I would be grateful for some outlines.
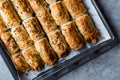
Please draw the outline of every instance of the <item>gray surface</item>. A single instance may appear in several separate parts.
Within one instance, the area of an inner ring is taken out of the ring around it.
[[[1,56],[0,54],[0,80],[13,80],[13,78],[9,71],[7,67],[3,61],[2,57]]]
[[[120,80],[120,51],[120,45],[119,43],[116,47],[107,52],[101,56],[80,67],[73,71],[60,78],[59,80]],[[102,7],[103,11],[105,14],[107,18],[111,24],[113,28],[117,34],[120,40],[120,25],[119,27],[120,23],[120,0],[98,0]],[[4,63],[3,62],[1,58],[1,55],[0,57],[0,80],[13,80],[13,79]]]

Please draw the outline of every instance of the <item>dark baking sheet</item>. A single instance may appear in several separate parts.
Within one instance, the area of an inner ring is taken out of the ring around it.
[[[55,80],[61,76],[69,72],[83,64],[98,56],[104,52],[115,46],[117,43],[118,42],[116,37],[112,30],[111,31],[110,27],[106,21],[101,13],[99,8],[97,4],[97,0],[91,0],[93,5],[94,5],[95,8],[105,27],[109,33],[109,34],[111,38],[111,39],[105,41],[99,44],[95,45],[92,46],[92,47],[85,49],[79,50],[82,52],[79,54],[74,56],[67,60],[61,60],[61,62],[57,64],[57,65],[53,67],[48,70],[42,72],[32,79],[35,80]],[[18,79],[22,78],[25,80],[29,80],[24,78],[26,77],[23,77],[23,75],[19,74],[14,66],[14,65],[9,57],[5,48],[1,43],[0,46],[0,52],[5,62],[9,69],[15,80],[20,80]],[[29,74],[25,74],[24,76],[30,76]]]

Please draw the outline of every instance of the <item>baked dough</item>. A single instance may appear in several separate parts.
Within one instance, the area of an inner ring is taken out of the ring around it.
[[[19,48],[15,41],[10,32],[2,32],[1,37],[1,39],[7,49],[10,54],[11,55],[16,53],[19,49]]]
[[[34,12],[37,13],[42,9],[40,8],[46,7],[47,4],[46,3],[44,0],[28,0],[28,1],[30,4]]]
[[[66,56],[69,52],[69,50],[66,42],[64,37],[60,31],[61,30],[57,30],[50,32],[48,35],[49,41],[52,47],[56,53],[57,53],[58,57],[62,57]]]
[[[14,10],[12,6],[8,0],[4,0],[0,2],[0,13],[2,17],[4,22],[5,22],[5,24],[8,28],[12,28],[20,24],[21,21],[20,20],[18,16]]]
[[[16,53],[18,54],[13,54],[11,57],[11,58],[15,65],[18,70],[18,71],[23,72],[28,72],[28,70],[32,69],[30,67],[25,60],[25,59],[21,53]]]
[[[57,1],[59,0],[46,0],[47,3],[50,4]]]
[[[76,19],[76,23],[78,27],[78,28],[86,40],[86,41],[94,43],[96,43],[99,37],[99,33],[97,29],[95,28],[93,23],[89,15],[87,14],[84,15]]]
[[[54,2],[54,3],[50,5],[51,13],[57,25],[61,25],[60,26],[65,23],[69,21],[69,17],[68,12],[64,5],[63,6],[62,1],[57,1],[59,2]]]
[[[11,0],[14,6],[22,20],[24,20],[32,16],[33,12],[33,11],[29,4],[27,0]]]
[[[28,34],[22,25],[20,25],[16,27],[11,30],[12,35],[15,39],[15,40],[19,46],[21,48],[19,49],[24,49],[31,45],[32,45],[32,41],[29,36]]]
[[[57,61],[57,57],[55,53],[52,48],[51,48],[49,43],[47,39],[45,38],[42,39],[35,42],[35,46],[37,50],[40,54],[41,57],[45,63],[52,66],[55,65],[56,61]]]
[[[5,0],[0,0],[0,2],[3,1]]]
[[[46,33],[47,34],[52,31],[58,28],[57,27],[57,26],[54,20],[47,9],[48,8],[42,8],[40,12],[38,14],[37,12],[37,17],[41,24],[43,28]]]
[[[40,25],[39,26],[39,22],[37,21],[36,17],[33,17],[29,18],[23,21],[23,23],[31,39],[35,41],[43,37],[44,35],[44,33]]]
[[[32,47],[29,47],[22,51],[22,53],[24,57],[27,62],[31,67],[33,70],[37,71],[42,70],[44,66],[42,65],[44,65],[43,61],[40,56],[38,52],[37,51],[34,46],[30,46]]]
[[[67,42],[71,48],[71,49],[76,50],[81,49],[79,48],[83,47],[84,43],[82,38],[80,34],[77,29],[74,21],[71,21],[65,24],[61,27],[62,32]]]
[[[1,37],[1,33],[7,30],[7,29],[3,21],[1,15],[0,17],[0,35]]]
[[[73,18],[77,18],[78,16],[82,15],[87,11],[84,5],[81,1],[82,0],[63,0],[64,5],[65,5],[72,16]]]

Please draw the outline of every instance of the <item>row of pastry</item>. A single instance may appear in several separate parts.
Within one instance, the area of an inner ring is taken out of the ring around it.
[[[15,21],[11,22],[13,21],[9,22],[12,24],[12,27],[10,27],[11,25],[4,24],[4,23],[7,19],[3,15],[7,16],[8,18],[12,20],[15,19],[17,20],[20,21],[18,17],[15,17],[18,15],[14,12],[14,10],[11,5],[9,1],[7,0],[3,0],[5,1],[0,2],[0,12],[1,10],[0,16],[1,14],[0,20],[1,18],[0,23],[1,24],[0,27],[1,28],[0,30],[1,34],[0,32],[1,39],[9,52],[11,57],[13,61],[16,65],[19,71],[24,72],[25,72],[32,68],[34,70],[38,71],[42,69],[44,64],[45,63],[49,65],[54,65],[57,61],[57,57],[54,51],[51,47],[48,41],[44,36],[45,35],[41,27],[40,26],[38,21],[36,17],[32,17],[28,18],[25,20],[23,20],[23,25],[19,25],[21,24],[18,22],[18,25],[14,24]],[[19,48],[23,51],[21,52],[16,54]],[[7,31],[7,28],[10,28],[11,32]],[[11,12],[13,11],[14,13]],[[14,16],[15,14],[16,16]],[[24,24],[24,28],[23,26]]]
[[[48,37],[50,43],[53,49],[57,54],[60,57],[64,56],[65,54],[66,56],[66,52],[68,49],[66,41],[65,41],[63,36],[59,29],[58,30],[57,25],[51,15],[47,7],[46,6],[46,2],[43,0],[21,0],[23,1],[19,0],[11,0],[18,13],[18,15],[22,18],[23,22],[23,23],[26,29],[30,36],[30,37],[34,35],[35,35],[35,33],[31,34],[30,30],[30,28],[32,32],[32,28],[30,25],[31,23],[33,24],[36,25],[40,25],[38,24],[34,24],[36,22],[34,22],[35,20],[29,18],[30,16],[27,15],[31,14],[32,16],[31,10],[33,10],[33,11],[36,15],[36,16],[41,24],[43,29]],[[24,20],[21,15],[26,16],[29,16],[27,17]],[[40,31],[40,33],[37,34],[42,34],[42,29],[41,31],[39,29],[38,31],[35,32],[37,32]],[[29,26],[28,25],[30,26],[29,28],[25,26]],[[37,36],[36,34],[35,38]],[[34,38],[33,38],[34,40],[36,39]],[[22,15],[21,13],[22,11]],[[34,25],[33,27],[35,27]],[[25,14],[26,12],[26,15]]]
[[[84,5],[81,0],[66,0],[55,2],[54,2],[49,6],[51,13],[51,15],[46,11],[48,11],[46,7],[46,2],[43,0],[11,0],[17,12],[22,20],[24,20],[28,18],[32,17],[34,11],[35,14],[36,12],[36,16],[41,18],[39,18],[39,19],[43,27],[43,28],[45,31],[47,33],[53,29],[55,29],[56,28],[51,26],[56,26],[56,24],[60,26],[70,21],[71,20],[69,16],[69,14],[71,15],[73,19],[75,19],[76,24],[79,30],[85,38],[88,41],[92,41],[90,42],[95,43],[97,40],[93,38],[97,38],[98,34],[98,32],[94,26],[91,19],[90,20],[90,16],[87,14],[85,14],[87,10],[86,9]],[[9,28],[14,27],[19,24],[21,23],[17,15],[16,15],[14,10],[10,7],[9,6],[7,3],[3,2],[1,5],[2,5],[1,8],[4,11],[1,11],[1,16],[4,16],[4,21],[8,27]],[[46,26],[50,26],[47,28],[52,29],[47,31]],[[49,17],[50,16],[52,15],[53,18]],[[49,19],[48,21],[45,19]],[[57,0],[52,0],[55,1]],[[55,24],[54,22],[55,19]],[[5,0],[1,0],[3,1]],[[86,21],[86,25],[85,23]],[[5,6],[7,7],[4,7]],[[84,14],[86,15],[83,15]],[[92,36],[94,37],[91,37]]]
[[[93,43],[96,43],[97,42],[99,37],[99,33],[95,26],[94,26],[93,22],[91,18],[87,12],[87,10],[83,2],[81,1],[83,0],[62,0],[64,1],[60,1],[54,2],[51,4],[50,5],[51,14],[57,24],[58,25],[62,27],[60,27],[62,32],[65,37],[67,42],[68,42],[68,44],[73,42],[69,42],[71,37],[69,38],[68,39],[68,34],[67,30],[62,29],[64,28],[68,29],[68,28],[64,26],[69,26],[78,28],[79,32],[78,30],[78,34],[80,32],[86,41]],[[73,36],[74,34],[74,36],[77,34],[72,33]],[[72,38],[71,41],[73,41]],[[72,16],[72,21],[71,19]],[[75,29],[70,29],[73,30]],[[77,33],[77,28],[76,31]],[[68,31],[70,31],[69,29]],[[74,38],[76,38],[75,36]],[[79,46],[78,48],[80,48]]]
[[[63,24],[68,21],[69,21],[69,16],[67,10],[62,3],[62,1],[55,2],[55,3],[50,5],[51,14],[50,13],[47,7],[46,6],[46,2],[45,4],[44,0],[38,0],[40,1],[34,0],[22,0],[24,1],[18,0],[11,0],[13,4],[16,9],[16,10],[21,18],[22,18],[21,15],[27,16],[28,16],[28,17],[24,19],[21,20],[24,20],[23,23],[24,24],[24,21],[29,18],[28,14],[29,16],[30,12],[32,16],[31,10],[33,9],[34,13],[36,13],[36,15],[42,26],[42,27],[46,33],[48,37],[50,43],[53,49],[57,54],[60,57],[64,56],[68,53],[65,52],[68,52],[68,47],[63,35],[62,34],[60,30],[58,29],[57,25],[62,24]],[[81,47],[82,47],[83,43],[82,44],[83,40],[82,42],[81,37],[78,32],[77,34],[76,28],[74,29],[73,29],[75,33],[75,35],[74,33],[72,38],[71,35],[67,36],[66,37],[72,41],[67,41],[69,45],[70,45],[72,49],[77,49]],[[79,41],[78,41],[75,39],[76,33],[78,38]],[[31,8],[31,9],[28,8],[32,7]],[[68,30],[69,32],[71,31],[69,30]],[[26,15],[24,14],[27,13]],[[28,2],[29,4],[27,4]],[[30,6],[28,5],[30,4]],[[21,13],[22,11],[22,15]],[[51,15],[52,14],[52,17]]]
[[[46,2],[45,4],[44,0],[40,0],[41,3],[37,2],[35,1],[37,0],[31,1],[28,0],[28,1],[30,4],[40,22],[42,26],[42,27],[46,33],[50,42],[50,43],[52,47],[58,55],[60,58],[59,52],[57,51],[61,50],[63,54],[64,50],[61,49],[58,44],[62,44],[61,45],[61,47],[64,47],[66,51],[66,47],[62,45],[64,39],[61,40],[61,43],[57,43],[56,45],[51,44],[51,42],[53,42],[57,36],[52,36],[55,35],[57,34],[55,33],[50,36],[50,32],[55,32],[56,29],[59,29],[55,26],[61,26],[59,27],[62,33],[61,36],[63,36],[70,47],[72,49],[76,50],[80,48],[84,45],[84,42],[82,36],[83,36],[85,40],[89,42],[96,43],[99,37],[99,33],[97,29],[95,28],[93,23],[89,15],[88,14],[84,4],[82,1],[83,0],[47,0],[45,1],[51,5],[47,6],[49,7],[49,11],[46,7]],[[58,38],[57,41],[58,41],[62,38]],[[39,3],[40,4],[42,5],[40,7]],[[37,3],[38,5],[36,5]],[[71,18],[72,16],[72,20]],[[37,6],[34,6],[35,5]],[[65,41],[64,43],[65,44]]]
[[[14,23],[13,25],[14,21],[10,23],[13,24],[12,27],[8,27],[10,26],[5,24],[4,23],[6,19],[4,16],[2,16],[1,19],[1,23],[2,25],[0,26],[1,30],[1,39],[5,45],[9,52],[13,61],[16,65],[19,70],[23,72],[25,72],[29,70],[31,67],[34,70],[41,70],[43,68],[43,64],[45,63],[49,65],[54,65],[56,62],[57,61],[57,57],[54,51],[51,47],[47,39],[47,38],[44,37],[45,34],[44,33],[40,27],[39,23],[36,17],[31,17],[27,19],[23,20],[23,22],[24,28],[19,22],[16,26]],[[60,30],[57,30],[57,26],[52,26],[54,24],[55,24],[54,20],[53,20],[48,11],[45,8],[45,13],[47,14],[49,19],[42,24],[45,24],[46,31],[50,32],[54,28],[56,28],[55,32],[54,31],[49,34],[51,39],[51,44],[53,44],[54,48],[58,53],[58,57],[59,55],[60,57],[64,56],[63,53],[66,54],[67,47],[67,43],[65,42],[64,38],[61,33]],[[5,15],[8,17],[15,19],[15,18],[19,20],[18,18],[13,15],[16,13],[11,13],[12,11],[14,12],[14,10],[11,5],[9,1],[6,0],[6,1],[1,2],[1,7],[4,7],[0,9],[1,13],[1,15]],[[15,54],[18,50],[19,48],[19,46],[22,51],[22,53],[19,53]],[[42,21],[44,21],[46,16],[47,15],[43,15]],[[7,27],[10,28],[11,32],[9,32],[7,31]],[[51,28],[49,28],[49,21],[51,21],[51,23]],[[52,40],[52,36],[55,34],[55,39],[53,38]],[[6,10],[7,14],[4,13]],[[34,41],[34,45],[33,47],[33,43]],[[60,46],[57,46],[58,44]],[[55,40],[56,39],[56,42]],[[63,41],[60,41],[61,40]],[[57,45],[56,44],[57,42]],[[58,49],[59,48],[61,49]]]
[[[22,24],[23,22],[24,28],[21,24],[20,26],[21,21],[12,7],[9,2],[10,1],[5,0],[1,2],[0,3],[0,12],[2,17],[1,20],[0,24],[1,24],[6,23],[1,27],[0,25],[0,32],[1,38],[9,52],[12,54],[12,58],[15,63],[20,71],[25,72],[29,70],[31,68],[34,70],[41,70],[43,67],[44,63],[51,65],[55,64],[57,60],[57,58],[56,53],[58,57],[62,57],[67,55],[69,51],[69,45],[71,47],[70,48],[76,50],[84,46],[84,42],[81,34],[80,33],[81,32],[87,41],[89,41],[95,43],[98,38],[98,32],[94,26],[93,23],[88,14],[85,14],[84,9],[81,7],[85,7],[84,6],[82,2],[78,2],[78,0],[66,0],[55,2],[50,5],[50,7],[51,15],[49,11],[46,7],[46,3],[44,3],[44,0],[28,0],[29,4],[31,5],[27,5],[27,0],[11,0],[13,3],[18,14],[23,21]],[[69,13],[74,17],[72,18],[76,18],[75,21],[68,21],[70,20]],[[22,53],[17,54],[13,54],[18,51],[19,47],[22,49]],[[32,17],[33,13],[33,10],[36,14],[37,18],[36,17]],[[5,31],[10,28],[11,28],[11,33]],[[48,39],[44,37],[46,32],[46,36],[47,34]],[[39,21],[41,23],[42,27],[39,25]],[[82,11],[75,11],[76,9]],[[59,25],[60,29],[56,26]],[[83,14],[84,14],[83,16],[79,16]],[[81,31],[79,33],[78,29]],[[77,7],[75,6],[73,5],[77,5]],[[2,23],[2,19],[3,19],[3,23]],[[45,32],[45,33],[44,34],[43,29]],[[65,3],[66,5],[63,4]]]

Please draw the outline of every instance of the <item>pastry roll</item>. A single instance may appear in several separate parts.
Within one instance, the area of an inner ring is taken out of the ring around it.
[[[95,28],[93,23],[89,15],[87,14],[84,15],[76,19],[76,23],[78,27],[78,28],[86,40],[86,41],[94,43],[96,43],[99,37],[99,33],[97,29]]]
[[[11,54],[15,54],[19,49],[18,45],[16,43],[10,32],[3,32],[1,35],[1,39],[7,49],[10,54],[11,56]]]
[[[37,13],[42,9],[40,8],[46,7],[46,2],[43,0],[28,0],[28,1],[30,4],[34,12]]]
[[[57,25],[61,25],[69,21],[69,16],[67,10],[63,4],[62,5],[62,1],[57,1],[59,2],[54,2],[54,3],[50,5],[51,13],[54,19],[57,24]]]
[[[0,37],[2,32],[6,31],[6,27],[1,17],[0,15]]]
[[[21,21],[20,20],[18,16],[14,10],[12,6],[8,0],[3,0],[5,1],[0,2],[0,13],[2,17],[4,22],[5,22],[5,26],[6,24],[8,28],[12,28],[20,24]]]
[[[22,20],[24,20],[32,16],[33,12],[33,11],[29,4],[27,0],[11,0],[18,13]]]
[[[71,49],[76,50],[77,50],[85,45],[84,44],[84,43],[82,38],[80,34],[77,29],[74,21],[71,21],[65,24],[61,27],[62,32],[67,42],[71,48]]]
[[[28,34],[22,25],[20,25],[16,27],[11,30],[12,35],[15,39],[15,40],[21,49],[23,49],[31,45],[32,45],[32,41],[29,36]]]
[[[81,1],[82,0],[63,0],[63,2],[72,16],[73,18],[77,18],[78,16],[82,15],[87,11],[84,5]]]
[[[43,61],[40,56],[38,52],[36,50],[34,46],[30,46],[32,47],[29,47],[22,51],[22,53],[24,57],[27,62],[31,67],[33,70],[38,71],[42,69],[43,69],[44,65]]]
[[[44,33],[40,25],[39,24],[39,23],[35,17],[30,17],[32,18],[29,18],[23,21],[23,23],[27,31],[30,36],[31,39],[34,40],[34,41],[39,39],[43,37],[44,35]]]
[[[64,37],[60,31],[61,30],[57,30],[50,32],[48,35],[49,41],[52,47],[56,53],[57,53],[58,57],[62,57],[67,55],[69,52],[69,50],[66,42]]]
[[[52,66],[55,65],[56,61],[57,61],[57,57],[55,53],[52,48],[51,48],[49,43],[46,38],[44,38],[40,40],[35,42],[35,46],[37,50],[40,54],[41,57],[45,63]]]
[[[45,32],[48,33],[58,28],[57,27],[57,26],[54,20],[47,9],[45,8],[41,9],[41,10],[38,14],[37,12],[37,17],[41,24]]]
[[[11,58],[18,70],[18,71],[22,72],[26,72],[31,69],[29,65],[27,63],[25,59],[21,53],[16,53],[18,54],[13,54],[11,57]]]

